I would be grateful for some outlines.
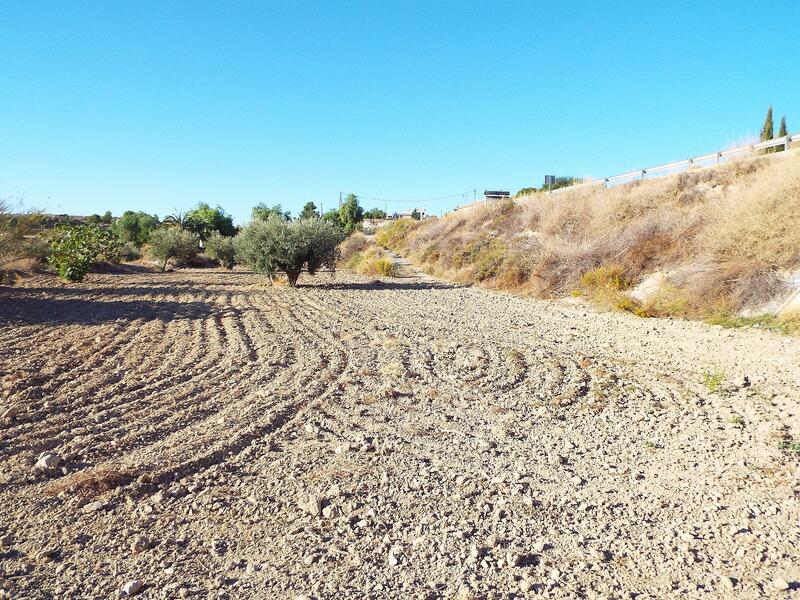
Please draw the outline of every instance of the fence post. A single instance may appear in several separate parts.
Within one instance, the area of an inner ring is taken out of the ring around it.
[[[721,161],[721,152],[717,151],[719,152],[716,152],[716,161],[717,165],[719,165]]]
[[[642,169],[641,174],[641,179],[644,180],[645,178],[646,170],[644,169]]]
[[[607,189],[608,187],[609,182],[608,178],[605,178],[603,182],[604,188]]]
[[[791,144],[792,140],[791,138],[791,134],[787,134],[785,137],[785,151],[789,151]]]

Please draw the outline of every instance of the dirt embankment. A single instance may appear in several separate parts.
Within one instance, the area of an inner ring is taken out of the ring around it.
[[[0,288],[0,365],[5,419],[0,426],[0,588],[13,598],[107,598],[140,579],[139,597],[294,598],[508,598],[514,596],[621,598],[798,596],[800,391],[800,341],[763,332],[730,330],[679,321],[655,320],[528,300],[416,278],[376,283],[354,275],[320,276],[301,288],[271,287],[252,273],[189,270],[166,274],[90,275],[85,283],[65,286],[48,277],[30,278],[22,288]]]
[[[571,188],[556,194],[534,193],[511,200],[456,211],[440,219],[401,220],[375,233],[379,244],[408,256],[428,272],[447,279],[543,297],[585,296],[599,303],[645,316],[686,317],[731,325],[746,323],[741,314],[771,314],[758,323],[800,334],[800,314],[797,303],[785,302],[798,289],[794,280],[800,272],[800,151],[792,151],[605,189],[596,185]]]

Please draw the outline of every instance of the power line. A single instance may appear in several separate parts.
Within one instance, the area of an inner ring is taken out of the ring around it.
[[[369,196],[358,194],[357,195],[359,199],[368,200],[376,202],[393,203],[414,203],[418,204],[462,197],[466,198],[473,193],[473,190],[467,190],[466,192],[449,195],[423,199],[407,200],[409,199],[401,200],[391,200],[383,198]]]

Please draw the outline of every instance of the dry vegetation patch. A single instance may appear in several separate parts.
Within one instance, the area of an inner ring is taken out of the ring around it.
[[[376,236],[376,243],[416,260],[427,272],[456,281],[480,283],[487,286],[550,297],[583,295],[604,304],[646,316],[664,315],[713,319],[720,314],[737,315],[741,310],[756,308],[784,292],[786,274],[800,269],[800,153],[733,162],[722,166],[609,188],[580,187],[555,195],[537,193],[420,222],[402,218]],[[631,298],[628,292],[654,272],[669,274],[659,292],[643,301]],[[793,322],[793,318],[785,317],[774,322]]]

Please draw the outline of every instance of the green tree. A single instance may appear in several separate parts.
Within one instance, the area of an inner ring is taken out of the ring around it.
[[[111,230],[118,239],[124,243],[131,242],[139,246],[146,242],[150,234],[159,224],[157,217],[143,212],[125,211],[121,217],[111,226]]]
[[[196,234],[187,230],[175,227],[163,227],[153,230],[149,236],[150,252],[151,256],[159,262],[160,270],[164,272],[169,261],[173,259],[180,262],[184,262],[196,255],[199,247],[199,239]]]
[[[421,216],[417,209],[416,208],[412,210],[411,217],[411,218],[415,220],[420,220]]]
[[[760,141],[768,141],[773,139],[774,135],[773,109],[770,104],[767,112],[759,137]],[[763,151],[769,153],[774,152],[774,148],[768,148]]]
[[[786,118],[784,114],[781,119],[779,127],[778,135],[779,139],[788,135],[788,131],[786,123]],[[777,147],[775,151],[783,151],[786,147]]]
[[[338,245],[344,240],[345,236],[341,228],[327,221],[314,219],[304,219],[288,222],[279,216],[274,214],[264,220],[254,220],[240,231],[235,240],[235,248],[237,259],[257,272],[267,274],[272,280],[278,272],[285,272],[290,286],[295,286],[304,267],[313,276],[323,265],[334,271],[338,255]]]
[[[263,202],[253,207],[251,215],[253,220],[267,220],[271,215],[275,215],[288,222],[291,218],[291,211],[283,211],[281,204],[277,204],[270,207]]]
[[[96,224],[69,225],[65,224],[56,226],[51,243],[51,253],[47,260],[57,271],[60,276],[68,281],[81,282],[92,266],[104,261],[118,260],[118,244],[112,233]]]
[[[235,263],[235,254],[234,237],[224,236],[215,231],[209,237],[206,243],[205,252],[213,259],[218,261],[220,265],[227,269],[232,269]]]
[[[113,222],[113,217],[111,211],[107,211],[103,214],[102,218],[102,222],[109,225]]]
[[[350,234],[357,228],[359,223],[363,220],[363,209],[359,204],[357,196],[351,193],[346,198],[339,209],[339,220],[346,234]]]
[[[373,219],[377,220],[386,218],[386,213],[384,210],[377,208],[373,208],[364,212],[363,217],[365,219]]]
[[[232,217],[225,212],[221,207],[212,208],[206,203],[199,203],[195,208],[187,212],[183,218],[183,228],[194,233],[203,241],[207,240],[212,233],[216,232],[223,236],[232,237],[236,231],[234,226]]]
[[[90,224],[97,224],[101,223],[101,216],[98,214],[93,214],[86,218],[86,222]]]
[[[343,228],[340,218],[339,210],[335,209],[332,209],[321,215],[321,220],[335,225],[341,228]]]
[[[307,202],[298,216],[298,220],[299,219],[319,218],[319,213],[316,206],[313,202]]]

